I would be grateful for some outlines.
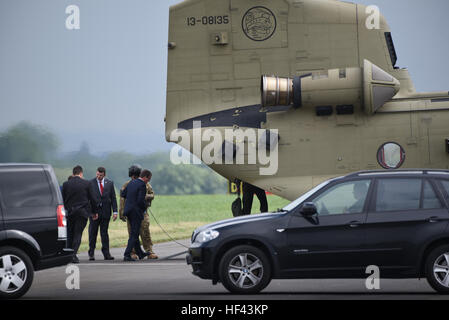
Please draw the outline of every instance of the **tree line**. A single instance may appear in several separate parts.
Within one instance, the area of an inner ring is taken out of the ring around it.
[[[128,180],[128,168],[133,164],[138,164],[152,171],[153,177],[151,182],[157,194],[164,195],[181,195],[226,193],[228,182],[205,165],[175,165],[170,162],[169,152],[160,152],[143,155],[137,155],[122,151],[111,152],[103,155],[95,155],[91,153],[87,142],[83,142],[78,150],[63,154],[59,153],[60,143],[59,138],[47,128],[27,122],[21,122],[0,133],[0,162],[5,163],[11,162],[28,163],[47,163],[52,165],[60,184],[66,181],[74,165],[82,165],[86,179],[95,177],[97,167],[102,166],[107,169],[107,177],[114,181],[116,188],[120,188],[122,184]]]

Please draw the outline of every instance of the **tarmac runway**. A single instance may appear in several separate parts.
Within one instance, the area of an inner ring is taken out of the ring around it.
[[[185,254],[175,255],[186,251],[186,248],[172,242],[155,245],[155,251],[161,259],[155,260],[146,260],[135,262],[122,262],[124,249],[114,249],[110,251],[115,257],[114,261],[104,261],[100,252],[96,253],[96,261],[88,261],[87,253],[78,254],[81,263],[76,265],[79,269],[79,289],[67,289],[66,282],[71,275],[66,273],[67,267],[61,267],[37,272],[31,289],[22,299],[39,299],[90,300],[94,299],[105,300],[129,299],[134,300],[282,300],[371,299],[414,299],[424,300],[433,299],[449,299],[449,296],[442,296],[435,293],[425,279],[419,280],[380,280],[380,290],[370,291],[365,288],[365,280],[273,280],[267,288],[259,295],[240,296],[231,294],[220,284],[213,286],[211,281],[199,279],[191,274],[191,267],[185,263]],[[185,240],[180,242],[188,246],[190,240]]]

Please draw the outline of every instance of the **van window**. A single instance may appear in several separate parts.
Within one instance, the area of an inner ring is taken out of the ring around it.
[[[420,204],[422,183],[422,179],[378,179],[376,202],[376,211],[380,212],[389,211],[393,211],[414,210],[420,208]]]
[[[36,207],[42,207],[51,206],[53,202],[53,197],[51,188],[45,172],[42,170],[37,171],[25,171],[15,172],[11,171],[5,172],[0,172],[0,191],[4,203],[7,208]]]

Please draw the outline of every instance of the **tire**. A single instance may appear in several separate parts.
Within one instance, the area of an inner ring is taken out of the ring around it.
[[[265,253],[261,250],[255,247],[247,245],[243,245],[232,248],[225,253],[220,262],[219,267],[219,276],[222,283],[226,289],[232,293],[241,294],[253,294],[258,293],[264,289],[271,281],[271,265]]]
[[[427,280],[434,290],[441,294],[449,294],[449,245],[445,245],[436,248],[430,252],[426,259],[425,266],[425,272]]]
[[[18,248],[7,246],[9,247],[0,247],[0,299],[16,299],[21,297],[30,289],[34,276],[34,269],[31,260],[27,254]]]

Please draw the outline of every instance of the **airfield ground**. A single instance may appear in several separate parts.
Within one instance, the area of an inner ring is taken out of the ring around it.
[[[238,296],[229,294],[220,283],[214,287],[210,281],[199,279],[191,274],[191,267],[185,263],[185,254],[186,248],[174,242],[164,242],[168,239],[151,216],[151,231],[155,243],[155,252],[160,256],[160,260],[145,260],[132,263],[122,262],[127,236],[126,224],[119,220],[110,223],[110,237],[113,248],[111,252],[117,259],[111,262],[102,260],[102,253],[97,249],[95,261],[88,261],[87,250],[87,232],[83,237],[82,251],[79,255],[81,262],[78,266],[80,274],[80,290],[67,290],[66,283],[68,276],[66,267],[58,268],[37,272],[32,287],[22,299],[66,299],[70,300],[87,299],[97,299],[112,300],[116,299],[195,300],[257,300],[346,299],[444,299],[449,298],[435,293],[425,280],[381,280],[381,289],[372,291],[366,289],[364,280],[274,280],[260,295]],[[230,206],[235,197],[230,195],[205,195],[203,196],[158,196],[152,208],[155,217],[168,232],[184,246],[189,246],[191,233],[197,226],[231,217]],[[285,205],[289,202],[275,196],[269,196],[268,201],[272,210]],[[255,198],[254,209],[259,205]],[[98,246],[102,243],[98,241]]]
[[[106,262],[101,259],[101,253],[97,251],[97,261],[89,262],[86,252],[79,255],[81,262],[78,266],[80,273],[80,290],[68,290],[66,286],[67,275],[65,266],[35,273],[35,280],[30,290],[22,299],[37,299],[90,300],[94,299],[107,300],[123,299],[142,300],[231,300],[235,301],[246,300],[315,300],[338,299],[348,300],[359,299],[391,300],[398,299],[445,299],[449,297],[436,294],[428,284],[426,280],[381,280],[380,285],[381,289],[372,291],[366,289],[364,280],[274,280],[260,295],[238,296],[228,293],[221,284],[213,286],[211,281],[199,279],[191,274],[191,267],[185,263],[184,254],[168,259],[163,258],[184,252],[185,248],[173,242],[156,244],[155,250],[161,257],[160,261],[147,260],[131,263],[122,262],[124,248],[118,248],[112,249],[112,254],[117,258],[112,262]],[[181,240],[182,244],[188,246],[190,240]]]

